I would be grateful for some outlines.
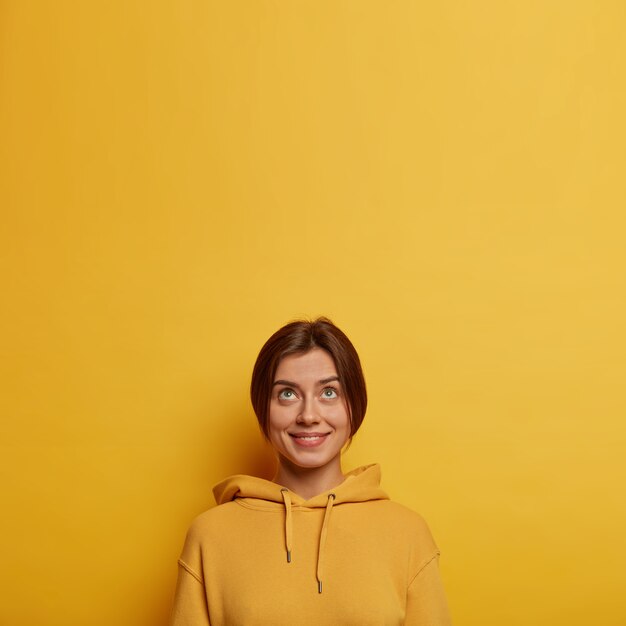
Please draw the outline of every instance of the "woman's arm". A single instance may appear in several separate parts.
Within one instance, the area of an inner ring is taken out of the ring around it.
[[[438,553],[420,569],[409,585],[407,596],[405,626],[451,626],[451,621],[439,570]]]
[[[181,559],[179,562],[179,571],[173,608],[170,621],[170,626],[210,626],[205,588],[200,575],[191,568]]]

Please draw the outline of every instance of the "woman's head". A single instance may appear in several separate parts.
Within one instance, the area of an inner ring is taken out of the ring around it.
[[[269,338],[259,353],[253,371],[251,385],[251,398],[253,407],[262,430],[267,438],[269,430],[269,412],[276,371],[282,359],[289,355],[304,354],[316,348],[323,350],[332,358],[346,402],[350,425],[350,438],[356,433],[364,418],[367,405],[366,386],[358,354],[347,336],[327,318],[321,317],[312,321],[300,320],[289,323],[281,328]]]

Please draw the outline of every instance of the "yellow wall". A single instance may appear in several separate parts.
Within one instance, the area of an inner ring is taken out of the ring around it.
[[[371,394],[369,414],[344,466],[380,461],[389,493],[426,515],[443,552],[442,567],[456,626],[622,626],[626,623],[625,378],[626,10],[622,0],[488,2],[330,1],[29,2],[5,0],[0,6],[0,170],[2,297],[0,465],[0,623],[9,626],[150,626],[165,624],[175,581],[177,557],[188,521],[212,504],[211,486],[228,473],[271,471],[246,395],[255,353],[273,330],[295,316],[327,314],[349,333],[362,355]]]

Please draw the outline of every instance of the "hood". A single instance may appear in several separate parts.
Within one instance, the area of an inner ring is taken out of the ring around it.
[[[293,527],[292,507],[319,508],[324,509],[323,523],[320,531],[316,573],[318,593],[322,593],[323,586],[326,538],[329,532],[332,507],[347,503],[358,503],[376,500],[387,500],[389,496],[379,487],[381,472],[378,463],[358,468],[346,474],[343,482],[333,489],[306,500],[294,492],[271,481],[245,475],[238,475],[228,478],[215,486],[213,491],[217,503],[221,504],[238,499],[253,499],[256,507],[277,508],[284,508],[285,513],[284,520],[285,551],[287,564],[292,563]]]
[[[381,471],[378,463],[360,467],[346,474],[343,482],[335,488],[322,493],[310,499],[306,500],[292,491],[289,492],[292,505],[310,508],[326,508],[329,494],[334,494],[334,505],[351,502],[355,503],[368,501],[389,499],[388,495],[380,488]],[[247,475],[236,475],[226,479],[215,486],[213,492],[217,504],[222,504],[238,498],[250,498],[268,503],[284,504],[283,492],[285,488],[271,481]]]

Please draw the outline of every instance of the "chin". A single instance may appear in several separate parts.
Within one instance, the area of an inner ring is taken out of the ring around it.
[[[330,456],[324,455],[323,457],[312,454],[300,453],[296,454],[290,453],[280,452],[279,455],[281,459],[294,466],[304,469],[317,469],[322,468],[330,464],[340,455],[340,450],[335,454]]]

